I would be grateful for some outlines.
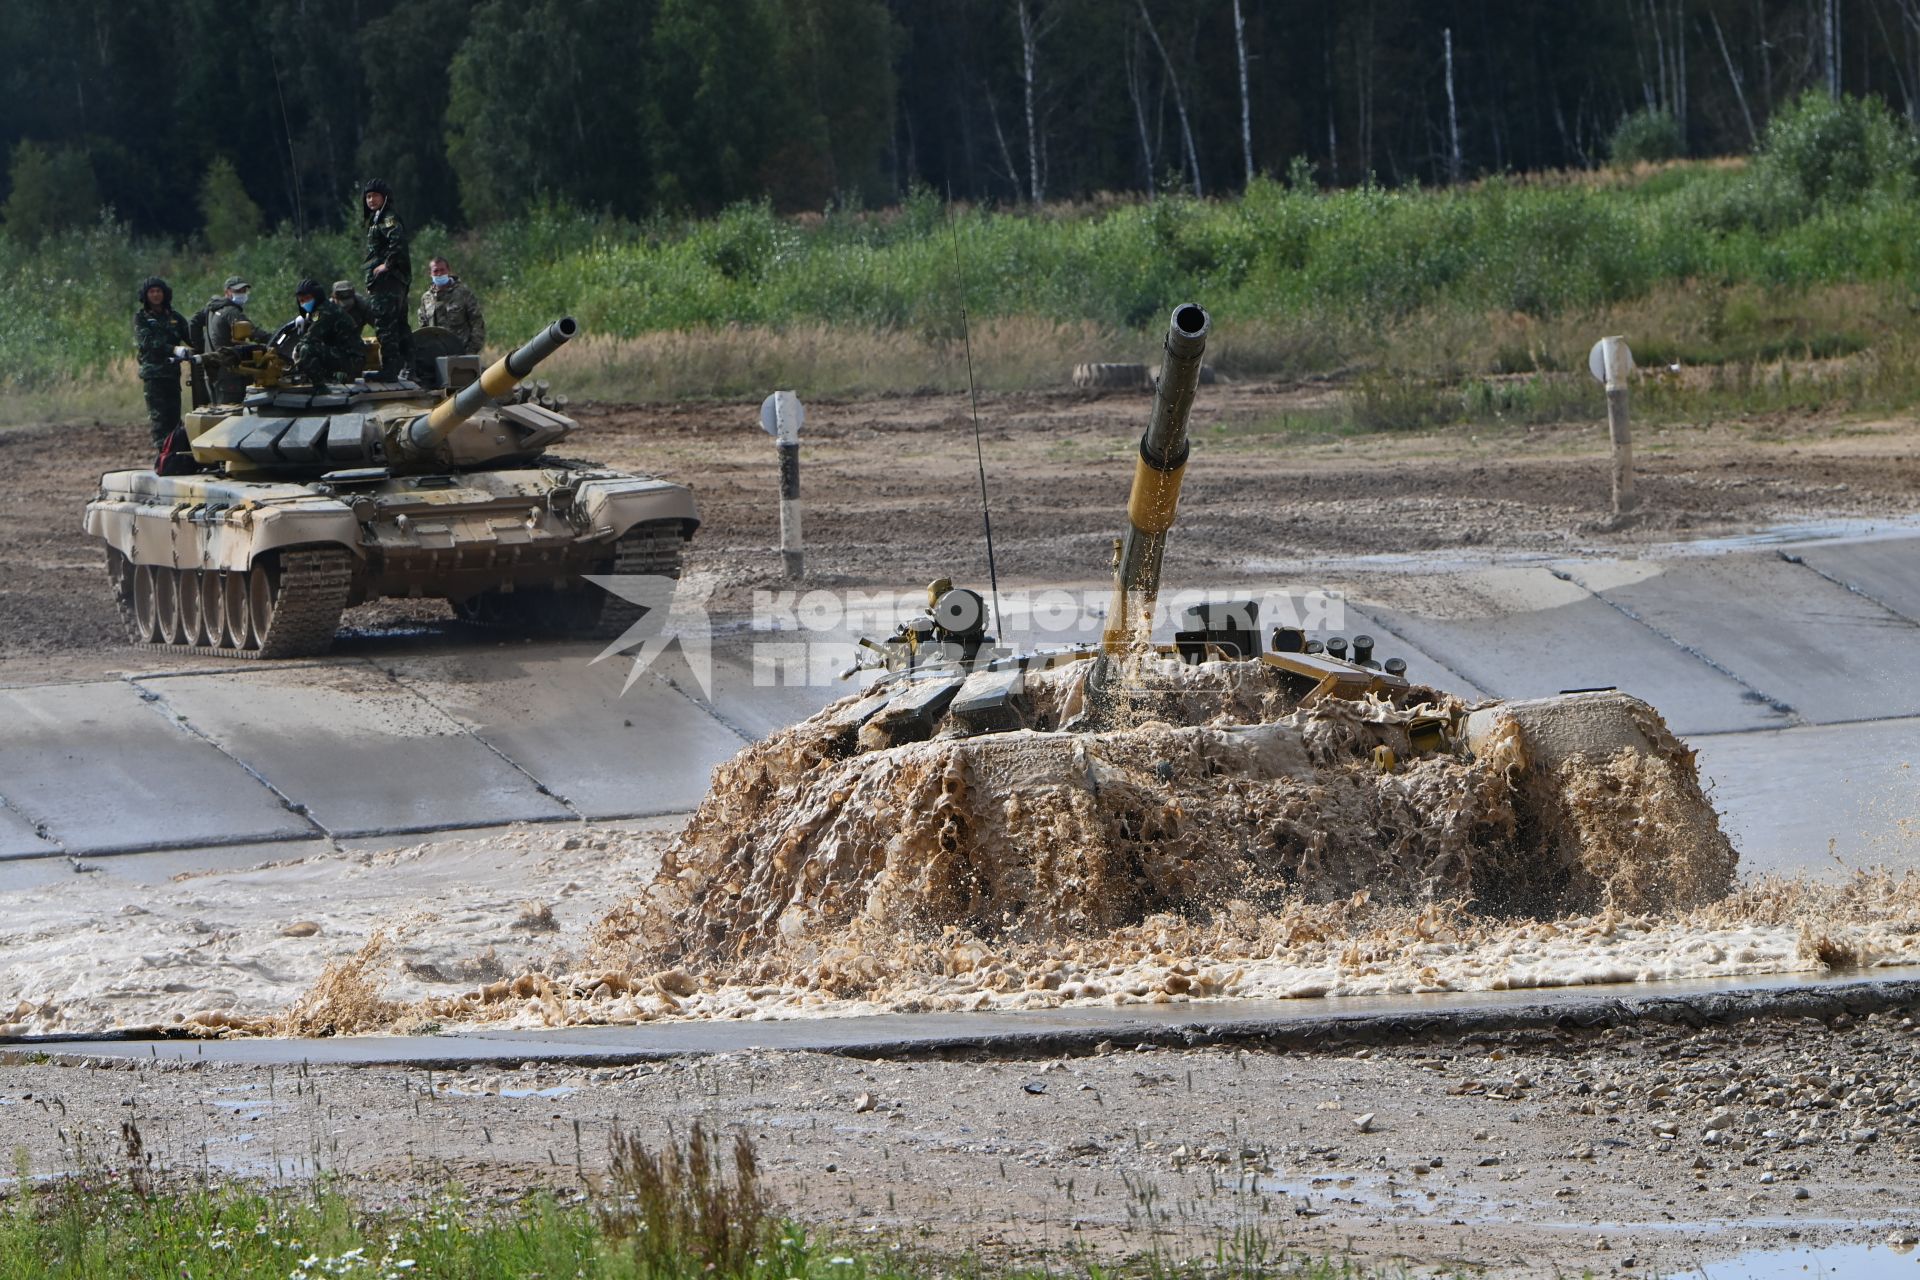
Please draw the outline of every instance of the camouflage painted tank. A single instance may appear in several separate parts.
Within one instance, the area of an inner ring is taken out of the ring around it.
[[[273,345],[244,343],[215,357],[252,378],[244,404],[198,408],[185,419],[200,474],[159,475],[149,469],[109,472],[85,512],[85,530],[104,540],[110,585],[136,643],[249,657],[288,657],[326,651],[346,607],[385,597],[445,597],[463,618],[496,625],[583,636],[617,635],[639,616],[639,608],[584,580],[587,574],[679,575],[684,546],[700,523],[693,495],[686,486],[547,455],[577,424],[520,385],[533,369],[578,332],[574,319],[564,318],[483,371],[476,356],[441,356],[428,380],[309,386],[285,382],[283,353]]]

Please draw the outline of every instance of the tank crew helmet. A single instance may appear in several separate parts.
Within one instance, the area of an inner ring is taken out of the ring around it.
[[[392,197],[392,189],[385,180],[375,178],[368,181],[364,184],[362,192],[363,201],[366,195],[376,193],[390,201]]]
[[[325,291],[317,280],[309,277],[301,280],[294,290],[296,300],[306,297],[320,298],[325,296]]]

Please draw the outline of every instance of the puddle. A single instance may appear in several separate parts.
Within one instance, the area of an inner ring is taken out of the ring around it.
[[[1894,516],[1870,519],[1844,519],[1775,525],[1748,533],[1659,544],[1641,551],[1641,558],[1695,555],[1772,548],[1796,544],[1838,541],[1863,541],[1908,536],[1920,527],[1920,516]]]
[[[538,1098],[547,1099],[559,1099],[569,1097],[578,1091],[577,1086],[559,1085],[539,1089],[525,1088],[502,1088],[495,1093],[484,1090],[469,1090],[435,1085],[435,1095],[443,1097],[476,1098],[498,1097],[512,1099]]]
[[[1705,1263],[1667,1274],[1666,1280],[1802,1280],[1812,1277],[1845,1277],[1849,1280],[1884,1280],[1891,1277],[1909,1278],[1920,1276],[1920,1256],[1911,1248],[1897,1248],[1883,1244],[1850,1245],[1750,1251],[1719,1262]]]

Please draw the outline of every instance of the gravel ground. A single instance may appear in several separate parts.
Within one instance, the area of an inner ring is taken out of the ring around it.
[[[1015,1261],[1202,1255],[1252,1230],[1265,1250],[1342,1255],[1379,1265],[1520,1275],[1662,1275],[1749,1250],[1903,1241],[1920,1223],[1912,1176],[1920,1157],[1920,1068],[1914,1018],[1896,1011],[1855,1020],[1767,1019],[1709,1031],[1657,1028],[1485,1035],[1458,1041],[1285,1053],[1225,1049],[1117,1051],[1069,1059],[866,1061],[812,1054],[748,1054],[592,1071],[543,1065],[465,1076],[389,1069],[16,1065],[0,1070],[0,1116],[36,1175],[117,1162],[122,1120],[133,1119],[161,1165],[184,1178],[211,1171],[294,1182],[328,1171],[373,1202],[390,1202],[452,1180],[498,1202],[541,1188],[577,1195],[595,1185],[614,1124],[658,1140],[696,1119],[750,1136],[787,1212],[855,1241]]]

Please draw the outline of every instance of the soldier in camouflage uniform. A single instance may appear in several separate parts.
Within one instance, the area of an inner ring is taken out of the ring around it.
[[[394,210],[390,186],[382,180],[372,180],[363,188],[366,228],[366,256],[364,262],[364,282],[369,291],[368,301],[383,358],[379,377],[390,381],[411,368],[411,334],[406,322],[405,305],[410,292],[411,268],[405,231]]]
[[[182,422],[179,364],[191,355],[189,326],[185,318],[171,306],[172,290],[164,279],[153,275],[141,283],[137,296],[138,306],[133,318],[133,336],[154,449],[159,451]]]
[[[357,325],[363,332],[366,327],[374,324],[374,316],[365,299],[358,295],[352,281],[343,279],[333,283],[332,299],[345,313],[350,321]]]
[[[247,319],[245,308],[250,296],[250,286],[241,276],[230,276],[226,281],[223,294],[211,299],[206,308],[203,353],[211,354],[233,345],[232,329],[235,322]],[[243,401],[249,381],[247,377],[223,371],[207,374],[214,397],[219,403],[232,404]]]
[[[461,351],[466,354],[479,354],[485,342],[485,321],[480,305],[472,290],[451,273],[450,265],[445,258],[436,256],[430,262],[430,285],[422,295],[418,314],[421,327],[438,327],[448,330],[459,342]]]
[[[302,326],[292,354],[291,371],[295,379],[318,385],[355,380],[363,371],[365,348],[353,323],[339,306],[326,297],[320,283],[308,278],[296,286],[296,299],[301,315]]]

